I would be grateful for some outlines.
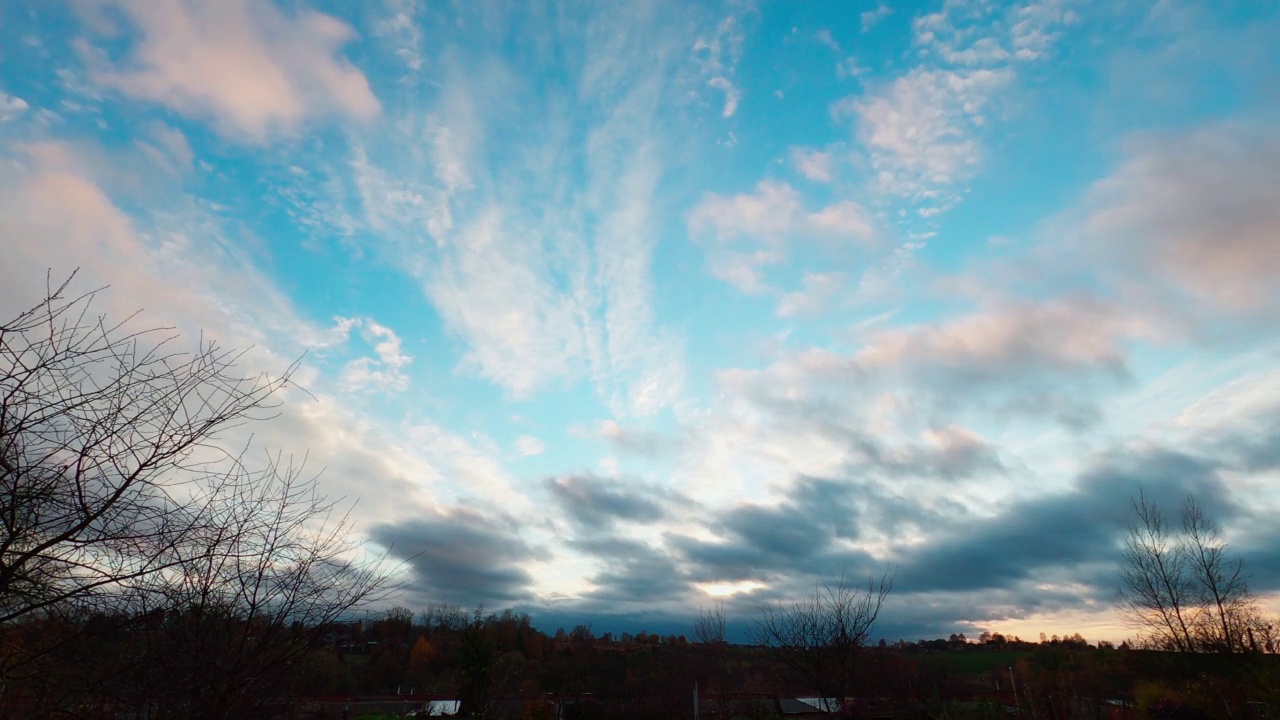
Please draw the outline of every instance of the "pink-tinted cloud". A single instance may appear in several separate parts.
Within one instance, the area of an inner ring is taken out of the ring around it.
[[[1013,303],[937,323],[886,330],[875,335],[855,357],[861,366],[871,368],[917,367],[950,369],[967,376],[1004,376],[1032,367],[1061,369],[1124,364],[1126,342],[1133,338],[1158,336],[1160,330],[1144,318],[1108,303],[1084,297],[1075,297],[1046,302]]]
[[[799,192],[785,182],[765,180],[759,183],[754,192],[726,196],[709,192],[689,214],[688,223],[691,234],[698,237],[709,237],[716,241],[708,250],[709,264],[714,275],[747,293],[761,293],[769,290],[763,274],[764,267],[785,262],[787,245],[797,240],[825,240],[867,246],[876,238],[874,221],[864,207],[850,200],[842,200],[813,211],[806,208]]]
[[[119,0],[113,3],[140,34],[127,56],[117,61],[100,59],[92,75],[100,83],[135,98],[159,103],[190,117],[211,119],[220,133],[262,143],[273,133],[294,131],[309,117],[326,114],[366,121],[379,113],[381,107],[362,72],[337,53],[340,48],[356,36],[351,28],[335,18],[306,9],[286,15],[268,1],[228,0],[212,3],[183,0]]]
[[[1229,314],[1253,314],[1280,305],[1280,184],[1280,133],[1219,126],[1186,135],[1143,139],[1135,143],[1124,165],[1094,187],[1084,228],[1102,260],[1118,265],[1126,285],[1152,288],[1168,287]]]

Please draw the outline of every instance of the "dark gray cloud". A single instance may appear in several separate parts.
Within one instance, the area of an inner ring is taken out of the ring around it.
[[[928,443],[908,443],[895,447],[889,447],[860,434],[852,439],[857,452],[857,458],[851,462],[851,471],[864,470],[879,470],[890,476],[907,476],[955,479],[1005,474],[1006,469],[996,448],[977,435],[955,425],[928,429],[925,433]]]
[[[835,534],[830,526],[806,515],[796,506],[769,507],[749,505],[731,511],[723,521],[727,529],[754,550],[766,555],[776,555],[788,558],[799,558],[810,557],[827,546]]]
[[[764,600],[788,598],[811,591],[817,581],[843,575],[854,581],[896,571],[896,585],[876,636],[915,638],[967,633],[1037,613],[1103,610],[1114,607],[1121,542],[1132,515],[1131,500],[1141,490],[1173,518],[1188,494],[1193,494],[1213,519],[1238,531],[1231,545],[1244,558],[1259,592],[1280,588],[1280,536],[1262,537],[1256,529],[1268,527],[1221,480],[1224,473],[1269,466],[1272,410],[1243,420],[1180,450],[1136,443],[1096,455],[1067,490],[994,508],[980,516],[936,498],[915,498],[898,494],[882,472],[869,479],[798,477],[775,504],[747,503],[712,513],[704,520],[714,539],[667,533],[660,542],[643,542],[615,533],[619,521],[650,523],[664,518],[667,499],[652,487],[590,476],[547,481],[577,532],[566,546],[600,562],[600,569],[588,579],[594,587],[572,603],[558,603],[556,613],[611,622],[626,617],[628,630],[680,623],[679,603],[693,597],[696,583],[760,580],[768,586],[725,599],[731,618],[743,631]],[[527,597],[528,573],[520,568],[534,553],[496,520],[461,510],[452,515],[380,530],[378,540],[409,537],[396,556],[437,543],[445,547],[414,561],[414,568],[431,588],[453,586],[455,593],[440,593],[454,602]],[[902,545],[895,559],[887,563],[858,548],[860,541],[892,537],[897,527],[905,538],[925,527],[926,543]],[[1065,632],[1072,628],[1046,628],[1046,632]]]
[[[1229,549],[1244,561],[1250,589],[1256,593],[1267,593],[1280,591],[1280,529],[1274,529],[1268,532],[1249,538],[1244,542],[1232,545]]]
[[[781,435],[793,436],[807,434],[821,437],[846,450],[848,457],[847,473],[854,477],[874,473],[890,477],[922,477],[960,479],[1001,474],[1007,470],[996,448],[985,439],[960,425],[944,422],[926,423],[918,441],[888,441],[873,429],[861,404],[833,396],[834,389],[842,386],[850,392],[871,392],[875,387],[873,380],[857,369],[849,369],[831,384],[821,382],[834,371],[800,372],[813,385],[803,392],[796,392],[790,384],[775,382],[774,373],[788,374],[797,369],[776,367],[761,373],[739,374],[728,384],[743,398],[760,410]],[[941,418],[953,414],[939,409],[951,394],[940,391],[938,397],[924,403],[929,417]],[[989,405],[993,411],[1009,412],[1000,402]],[[850,380],[854,385],[843,385]]]
[[[644,603],[667,601],[684,596],[690,587],[687,575],[670,555],[662,550],[638,541],[624,538],[606,536],[568,541],[570,546],[603,561],[606,568],[589,579],[596,588],[585,594],[585,608],[611,607],[617,604]]]
[[[1174,518],[1187,495],[1194,495],[1210,516],[1226,524],[1245,513],[1218,475],[1225,467],[1218,461],[1165,448],[1151,447],[1135,450],[1119,450],[1099,455],[1065,492],[1009,504],[981,517],[947,506],[945,518],[922,499],[902,498],[885,492],[883,484],[808,478],[797,479],[782,502],[775,505],[748,504],[724,511],[708,523],[721,537],[714,541],[669,534],[665,542],[686,563],[695,582],[763,579],[772,588],[733,599],[738,612],[749,612],[764,599],[806,592],[816,580],[842,575],[855,579],[887,572],[897,574],[891,612],[893,632],[911,636],[910,627],[963,632],[979,620],[997,621],[1042,612],[1108,608],[1115,598],[1120,545],[1132,516],[1131,500],[1141,491]],[[930,528],[948,527],[945,533],[930,533],[928,542],[902,551],[894,562],[879,561],[839,540],[860,540],[866,531],[904,524]],[[1280,553],[1267,554],[1260,546],[1247,561],[1264,569],[1280,563]]]
[[[567,475],[546,479],[546,486],[560,506],[576,524],[585,528],[601,529],[610,526],[614,521],[619,520],[641,523],[652,523],[662,519],[665,515],[663,504],[665,497],[658,491],[640,481],[627,481],[590,475]]]
[[[517,524],[510,518],[488,516],[468,508],[457,508],[446,514],[431,514],[405,521],[375,525],[369,533],[374,541],[389,548],[390,554],[409,563],[416,581],[412,591],[425,598],[471,606],[483,602],[510,602],[528,597],[532,577],[521,563],[541,557],[541,553],[527,544],[513,531]]]
[[[699,581],[735,581],[796,573],[829,575],[853,568],[860,570],[871,565],[868,554],[838,546],[837,539],[857,539],[860,515],[864,513],[868,497],[877,494],[873,487],[828,479],[803,477],[793,484],[786,500],[776,505],[745,504],[725,511],[712,519],[711,525],[723,538],[719,541],[709,541],[676,534],[667,535],[667,543],[693,566],[693,572]]]
[[[906,591],[967,590],[1011,587],[1057,569],[1079,571],[1099,560],[1103,565],[1097,577],[1076,579],[1102,581],[1109,575],[1105,566],[1119,557],[1120,542],[1132,517],[1131,501],[1141,490],[1167,513],[1175,516],[1187,495],[1193,493],[1209,515],[1223,522],[1239,512],[1217,474],[1218,466],[1211,461],[1165,449],[1154,449],[1136,453],[1112,453],[1103,457],[1079,478],[1074,488],[1067,492],[1017,503],[994,516],[971,520],[936,538],[928,544],[907,554],[899,570],[899,587]]]
[[[1236,423],[1210,436],[1205,444],[1209,452],[1215,456],[1228,459],[1243,470],[1249,472],[1264,472],[1280,468],[1280,407],[1271,407]]]

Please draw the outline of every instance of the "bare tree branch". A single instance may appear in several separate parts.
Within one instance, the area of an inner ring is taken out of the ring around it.
[[[857,684],[860,657],[884,602],[892,588],[893,578],[887,574],[878,580],[869,577],[865,590],[851,585],[844,576],[821,584],[812,595],[793,603],[769,602],[762,606],[751,636],[756,643],[775,648],[779,658],[797,677],[824,698],[833,698],[839,704]]]

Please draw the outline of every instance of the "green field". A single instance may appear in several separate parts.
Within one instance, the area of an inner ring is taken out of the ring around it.
[[[993,670],[1001,670],[1014,665],[1016,661],[1031,654],[1031,651],[984,651],[982,652],[950,652],[918,656],[922,664],[931,664],[948,669],[959,674],[974,676],[983,675]]]

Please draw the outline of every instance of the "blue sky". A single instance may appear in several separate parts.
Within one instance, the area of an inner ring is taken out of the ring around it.
[[[520,607],[548,617],[677,626],[699,605],[722,600],[740,620],[763,599],[806,593],[822,577],[898,572],[885,632],[909,636],[982,629],[1124,637],[1115,612],[1115,566],[1129,498],[1140,486],[1172,505],[1189,491],[1211,504],[1265,597],[1280,590],[1278,471],[1280,240],[1280,5],[1264,2],[1024,0],[919,2],[526,3],[389,0],[368,3],[93,1],[7,3],[0,11],[0,309],[10,314],[34,301],[46,280],[78,268],[81,287],[111,286],[99,308],[249,348],[251,370],[277,371],[302,354],[303,392],[288,393],[281,416],[253,430],[256,445],[305,457],[332,495],[354,499],[362,534],[410,561],[407,605],[438,601]]]

